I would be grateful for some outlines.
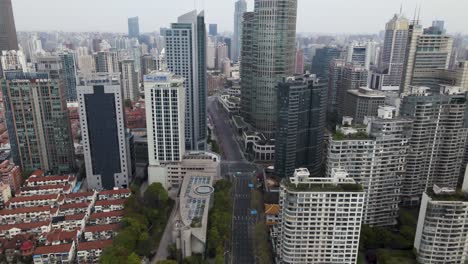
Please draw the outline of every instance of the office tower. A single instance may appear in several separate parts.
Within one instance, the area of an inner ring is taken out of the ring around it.
[[[224,40],[223,40],[226,45],[228,50],[227,54],[227,58],[231,60],[232,48],[232,42],[231,38],[224,37]]]
[[[19,50],[13,13],[11,0],[0,0],[0,52],[4,50]]]
[[[227,79],[231,77],[231,63],[230,59],[226,58],[222,61],[222,67],[221,71]]]
[[[381,55],[381,59],[379,67],[379,70],[383,75],[380,81],[379,79],[380,86],[400,86],[402,78],[406,54],[406,50],[408,42],[409,26],[409,20],[400,14],[395,14],[394,16],[386,25],[383,48]]]
[[[75,54],[71,52],[65,51],[63,52],[59,52],[58,55],[61,61],[63,69],[64,83],[64,88],[66,92],[66,95],[67,101],[72,102],[76,102],[77,99],[76,94],[76,79]]]
[[[119,62],[119,68],[121,79],[121,83],[123,95],[123,99],[125,100],[138,101],[139,97],[138,74],[135,70],[135,64],[134,60],[126,59]]]
[[[277,136],[275,142],[275,171],[277,175],[284,178],[292,176],[296,168],[305,167],[315,176],[320,172],[322,160],[322,146],[324,136],[326,109],[326,83],[318,83],[316,76],[303,75],[301,76],[287,77],[284,81],[278,84],[278,121]]]
[[[94,54],[94,56],[95,68],[96,72],[100,72],[115,73],[119,72],[118,61],[118,53],[115,51],[100,51]]]
[[[219,70],[223,69],[222,68],[222,61],[228,58],[228,49],[226,44],[222,42],[223,43],[218,43],[218,45],[216,51],[216,68]]]
[[[356,184],[354,180],[347,177],[347,173],[341,170],[335,169],[331,178],[325,178],[321,177],[311,178],[307,169],[297,169],[292,177],[281,182],[279,203],[280,207],[278,226],[278,235],[276,241],[276,252],[279,263],[299,264],[304,263],[316,264],[323,263],[356,263],[358,255],[363,205],[365,195],[361,185]]]
[[[206,31],[203,11],[197,15],[196,9],[179,17],[177,23],[171,24],[171,28],[165,30],[164,35],[166,39],[166,52],[165,56],[167,63],[167,70],[184,78],[185,81],[184,86],[186,90],[186,100],[185,137],[186,143],[185,145],[188,150],[202,150],[206,148],[206,139],[207,135],[206,128],[206,64]]]
[[[137,17],[130,17],[132,18],[128,18],[128,32],[129,38],[138,38],[140,34],[139,27],[139,18]]]
[[[338,115],[342,117],[345,103],[345,96],[348,90],[355,90],[361,87],[367,87],[368,76],[368,72],[364,66],[360,65],[352,64],[348,63],[344,66],[342,74],[342,78],[339,82],[339,85],[337,91],[337,107]]]
[[[61,79],[53,79],[46,73],[7,72],[1,84],[5,102],[5,117],[7,124],[13,159],[15,163],[25,170],[36,169],[40,168],[45,171],[50,171],[54,173],[69,173],[75,170],[74,151],[68,114],[65,93]]]
[[[340,59],[341,55],[344,52],[339,47],[333,46],[327,46],[316,50],[315,56],[313,58],[311,68],[311,73],[317,75],[317,77],[324,79],[328,79],[329,69],[330,63],[335,59]]]
[[[424,34],[441,35],[446,34],[446,31],[444,27],[445,26],[445,22],[441,20],[436,20],[432,22],[432,26],[428,28],[424,29]]]
[[[410,137],[412,121],[407,119],[394,118],[395,109],[387,106],[379,108],[378,117],[372,118],[366,129],[361,126],[354,127],[349,125],[339,128],[330,141],[327,158],[327,176],[331,178],[334,168],[340,168],[348,172],[350,177],[358,183],[362,184],[366,193],[364,203],[363,224],[375,226],[394,226],[397,222],[400,199],[401,180],[405,166],[405,155],[408,150],[408,141]]]
[[[346,64],[345,59],[332,59],[329,64],[327,73],[328,79],[327,105],[327,112],[331,114],[337,113],[338,105],[338,92],[341,88],[343,79],[343,70]]]
[[[468,259],[468,242],[466,238],[468,235],[468,229],[465,227],[468,220],[468,203],[466,190],[460,191],[455,191],[455,189],[443,189],[436,185],[431,189],[426,191],[423,195],[419,212],[419,216],[414,243],[418,263],[438,264],[451,263],[465,263]]]
[[[252,83],[254,76],[251,70],[254,67],[253,46],[252,40],[253,42],[254,26],[254,12],[245,12],[243,16],[242,25],[242,50],[240,50],[241,54],[242,61],[240,67],[240,74],[243,83]],[[244,119],[246,121],[250,123],[252,122],[252,114],[254,99],[255,91],[250,89],[241,89],[241,93],[240,114]]]
[[[411,86],[429,86],[434,92],[438,92],[439,88],[439,84],[434,84],[433,79],[434,72],[438,69],[448,69],[453,41],[452,37],[442,34],[430,34],[423,33],[423,27],[416,22],[409,26],[409,34],[406,59],[404,66],[402,82],[400,88],[400,93],[407,94],[411,91]]]
[[[141,78],[143,81],[143,76],[148,74],[152,72],[152,71],[159,70],[159,60],[152,56],[154,55],[146,54],[141,57]]]
[[[467,131],[463,124],[466,100],[464,94],[458,92],[456,87],[445,87],[442,94],[431,94],[428,87],[412,87],[411,93],[403,98],[400,108],[400,116],[414,120],[412,136],[410,140],[410,151],[408,152],[406,173],[404,174],[401,194],[404,204],[411,205],[419,204],[422,193],[434,184],[449,188],[456,188],[462,162]]]
[[[207,57],[207,68],[210,69],[215,69],[216,65],[216,48],[217,50],[216,42],[212,37],[208,37],[207,40],[207,45],[206,49]]]
[[[300,48],[298,48],[296,49],[295,60],[295,68],[294,73],[297,74],[303,74],[304,72],[304,50]]]
[[[79,47],[76,51],[77,58],[78,64],[77,62],[78,70],[79,72],[83,74],[88,74],[95,71],[95,61],[93,55],[90,55],[87,47]]]
[[[244,117],[257,131],[263,133],[268,138],[274,138],[274,134],[276,130],[277,112],[277,93],[276,91],[277,85],[284,77],[291,76],[294,71],[297,0],[274,0],[270,1],[256,0],[253,15],[253,21],[247,21],[244,15],[244,29],[243,33],[252,38],[250,45],[243,45],[249,41],[243,42],[241,64],[242,93],[253,97],[248,100],[251,104],[247,109],[242,109],[240,114],[250,111]],[[244,56],[252,56],[252,58],[247,58]],[[250,72],[245,76],[246,72]],[[241,104],[241,108],[245,105]]]
[[[100,45],[102,41],[102,39],[97,38],[93,38],[95,39],[92,39],[92,52],[96,53],[100,51],[101,51],[101,47]]]
[[[350,44],[349,45],[347,51],[347,62],[362,66],[367,70],[371,69],[370,68],[370,51],[369,42],[365,43],[360,43],[354,42]]]
[[[131,164],[129,164],[127,140],[125,132],[125,125],[123,113],[123,104],[122,91],[120,83],[120,77],[118,73],[96,73],[88,75],[83,75],[79,76],[79,84],[77,87],[77,94],[79,105],[80,124],[83,141],[84,156],[88,189],[111,189],[115,187],[128,187],[131,179]]]
[[[242,35],[243,29],[242,31],[243,17],[244,13],[247,12],[247,4],[245,0],[239,0],[235,2],[234,21],[234,32],[232,42],[232,49],[231,58],[234,63],[238,61],[241,54],[240,55],[242,48]]]
[[[185,116],[185,102],[184,79],[169,72],[156,72],[156,71],[144,76],[146,115],[148,144],[149,158],[149,166],[159,166],[162,162],[181,161],[185,150],[184,130]]]
[[[368,117],[377,116],[379,107],[385,104],[385,95],[383,92],[374,90],[366,87],[361,87],[358,89],[348,90],[345,95],[344,103],[343,116],[347,116],[352,117],[355,123],[363,123],[365,118]]]
[[[209,35],[212,36],[217,36],[217,24],[209,24]]]

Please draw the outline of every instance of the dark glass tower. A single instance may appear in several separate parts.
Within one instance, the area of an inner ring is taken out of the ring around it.
[[[13,13],[11,0],[0,0],[0,52],[3,50],[18,50],[18,44],[16,31]]]
[[[139,29],[139,18],[137,17],[130,17],[132,18],[128,18],[128,34],[130,38],[138,38],[140,34]]]
[[[281,177],[291,177],[296,168],[307,167],[312,174],[319,174],[322,161],[322,147],[323,143],[326,111],[326,83],[318,83],[315,76],[303,75],[292,77],[288,77],[278,85],[278,126],[275,149],[275,155],[276,159],[275,168],[276,174]]]

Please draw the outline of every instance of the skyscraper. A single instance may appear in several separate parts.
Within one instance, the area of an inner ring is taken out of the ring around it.
[[[298,48],[296,49],[295,60],[295,68],[294,73],[297,74],[303,74],[304,72],[304,51],[302,48]]]
[[[74,151],[66,102],[66,98],[61,79],[50,78],[47,73],[25,73],[19,72],[5,72],[5,79],[1,82],[5,103],[5,115],[12,152],[13,160],[25,170],[41,168],[45,171],[50,171],[54,173],[69,173],[75,169],[74,156]]]
[[[247,10],[247,4],[245,0],[239,0],[235,2],[234,23],[234,33],[232,41],[232,48],[231,59],[233,62],[237,62],[240,56],[240,52],[242,48],[242,27],[243,15]]]
[[[385,93],[365,87],[361,87],[356,90],[348,90],[345,95],[343,110],[343,116],[348,116],[353,118],[353,122],[363,124],[365,117],[377,116],[379,107],[385,105]]]
[[[123,92],[123,99],[126,100],[128,99],[132,101],[137,101],[139,98],[138,75],[138,74],[135,70],[135,60],[126,59],[119,62],[119,66],[121,79],[121,83]]]
[[[341,168],[349,173],[349,177],[354,179],[357,183],[362,184],[366,193],[364,203],[363,224],[378,226],[391,226],[396,224],[399,210],[401,182],[406,162],[405,157],[408,150],[408,141],[411,134],[412,120],[394,118],[394,109],[390,107],[380,107],[378,117],[372,119],[366,128],[354,127],[349,124],[337,130],[330,141],[327,158],[327,176],[331,177],[335,168]]]
[[[315,56],[313,58],[311,68],[311,73],[317,75],[317,77],[324,79],[328,79],[329,69],[330,63],[335,59],[340,59],[343,52],[341,48],[334,46],[327,46],[316,50]]]
[[[338,90],[340,92],[343,81],[343,71],[346,64],[345,59],[332,59],[329,63],[327,73],[322,72],[323,76],[328,76],[328,82],[327,105],[327,111],[329,114],[329,118],[331,118],[331,115],[335,116],[338,110]],[[314,59],[315,62],[315,56]]]
[[[217,36],[218,32],[217,34],[217,24],[209,24],[209,35],[212,36]]]
[[[203,11],[197,15],[196,9],[179,17],[177,23],[171,24],[171,28],[164,31],[164,35],[166,39],[166,53],[167,67],[169,71],[184,78],[185,81],[184,86],[186,90],[186,100],[185,137],[186,143],[185,145],[188,150],[204,150],[206,147],[206,138],[207,134],[206,121],[206,98],[207,94],[206,89],[206,31]]]
[[[241,53],[242,61],[240,69],[240,74],[243,83],[253,83],[254,74],[251,70],[254,66],[253,46],[254,24],[254,12],[245,12],[243,16],[242,25],[242,48]],[[252,122],[252,112],[255,95],[255,90],[251,89],[241,89],[241,98],[240,113],[244,120],[250,123]]]
[[[275,241],[278,263],[298,264],[309,263],[313,264],[326,263],[356,263],[358,257],[361,223],[365,193],[360,185],[352,179],[347,177],[347,173],[343,170],[335,169],[331,178],[317,177],[311,177],[306,168],[295,169],[294,176],[283,180],[280,185],[279,202],[280,207],[277,237]]]
[[[242,91],[255,97],[250,98],[251,106],[247,108],[250,113],[243,117],[259,132],[263,133],[269,138],[273,138],[275,133],[277,117],[277,84],[285,77],[292,75],[294,71],[297,0],[256,0],[255,5],[253,19],[253,27],[247,26],[247,30],[252,30],[252,32],[246,34],[252,36],[252,41],[251,45],[243,46],[241,65],[241,79],[243,80]],[[251,78],[244,79],[243,74],[247,71],[251,72]],[[244,52],[244,50],[251,50],[251,52]],[[244,56],[252,56],[252,58],[247,58]],[[244,60],[252,62],[243,63]],[[246,113],[243,109],[240,113]]]
[[[97,73],[84,76],[80,76],[77,91],[79,106],[80,123],[83,142],[85,163],[88,189],[111,189],[115,187],[128,187],[131,175],[131,165],[128,156],[128,150],[123,112],[123,101],[120,82],[120,77],[118,73],[111,74],[107,73]]]
[[[303,76],[288,77],[282,82],[278,84],[278,122],[277,137],[275,141],[275,170],[277,175],[284,178],[292,176],[296,168],[305,167],[315,176],[320,172],[322,160],[322,146],[324,134],[326,110],[326,83],[318,83],[316,76],[302,75]]]
[[[409,26],[409,33],[406,60],[404,66],[402,82],[400,88],[400,93],[409,94],[412,86],[426,86],[431,88],[433,92],[438,92],[439,88],[438,84],[433,82],[434,71],[438,69],[448,69],[450,61],[450,56],[452,52],[452,48],[453,40],[450,36],[431,31],[424,33],[422,26],[420,26],[417,21]]]
[[[0,52],[4,50],[18,50],[18,43],[15,25],[13,13],[11,0],[0,0]]]
[[[148,143],[149,162],[149,166],[159,166],[162,162],[181,161],[182,157],[185,152],[184,128],[185,120],[185,102],[184,79],[169,72],[159,72],[156,71],[144,76],[146,115]]]
[[[353,42],[348,46],[347,55],[347,62],[362,66],[366,69],[369,70],[370,66],[370,57],[371,59],[370,50],[370,44],[369,42],[365,43],[361,43]]]
[[[410,149],[408,153],[406,171],[403,177],[402,192],[403,203],[409,205],[418,205],[423,192],[435,184],[441,187],[456,189],[462,163],[467,131],[463,122],[466,105],[466,97],[455,87],[445,87],[442,94],[431,94],[428,87],[412,87],[410,93],[402,99],[400,110],[400,116],[414,120],[413,130],[410,142]]]
[[[67,97],[67,101],[72,102],[76,102],[77,99],[76,94],[76,71],[75,54],[71,52],[66,51],[58,53],[59,58],[60,57],[63,69],[64,79],[64,84]]]
[[[137,17],[130,17],[132,18],[128,18],[128,34],[130,38],[138,38],[140,34],[139,27],[139,18]]]
[[[118,61],[118,53],[115,51],[100,51],[94,54],[95,68],[96,72],[101,72],[114,73],[119,72]]]
[[[216,51],[216,67],[218,70],[222,70],[223,66],[223,61],[228,58],[228,49],[227,45],[223,42],[219,42]]]
[[[379,68],[379,71],[383,74],[381,82],[381,86],[400,86],[402,78],[407,49],[409,29],[409,20],[400,14],[395,14],[393,18],[386,24],[384,41]]]
[[[366,87],[368,79],[368,72],[364,66],[348,63],[343,67],[342,78],[339,82],[339,85],[337,91],[337,105],[338,115],[342,117],[345,103],[345,96],[348,90],[356,90],[362,87]]]

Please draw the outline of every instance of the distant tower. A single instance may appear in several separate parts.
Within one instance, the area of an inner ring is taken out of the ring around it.
[[[303,74],[304,72],[304,51],[302,48],[298,48],[296,49],[295,62],[295,69],[294,73],[297,74]]]
[[[164,31],[164,35],[166,39],[166,53],[167,69],[171,72],[184,78],[185,82],[184,85],[186,92],[186,114],[185,133],[186,145],[187,150],[204,150],[206,147],[207,128],[206,127],[206,95],[207,97],[206,84],[207,80],[206,73],[206,31],[203,11],[197,15],[197,11],[195,10],[179,17],[177,23],[172,23],[171,28]]]
[[[248,28],[251,32],[246,34],[252,37],[251,45],[242,47],[241,70],[241,78],[243,81],[242,92],[252,96],[249,100],[252,104],[246,109],[241,109],[241,113],[250,112],[243,116],[256,130],[262,133],[269,138],[274,138],[276,130],[277,114],[277,85],[285,77],[292,75],[294,72],[297,5],[297,0],[256,0],[253,15],[253,24],[249,21],[253,26]],[[244,28],[243,33],[247,33]],[[253,56],[249,58],[243,56]],[[249,62],[244,63],[244,60]],[[244,19],[244,26],[246,22]]]
[[[67,101],[71,102],[75,102],[77,101],[76,92],[76,69],[75,54],[71,52],[66,51],[62,52],[61,52],[57,55],[60,57],[63,67],[63,71],[65,78],[65,84],[64,82],[65,89],[67,96]]]
[[[114,73],[119,72],[118,61],[118,55],[116,51],[100,51],[94,54],[95,68],[96,72],[101,72]]]
[[[0,52],[4,50],[18,50],[18,43],[16,31],[14,18],[13,13],[11,0],[0,0]]]
[[[138,38],[140,34],[139,27],[139,18],[137,17],[130,17],[132,18],[128,18],[128,34],[130,38]]]
[[[217,36],[218,32],[217,34],[217,24],[209,24],[209,35],[212,36]]]
[[[245,0],[239,0],[235,2],[234,23],[234,33],[232,41],[231,59],[233,62],[237,62],[239,58],[242,45],[242,27],[243,15],[247,10],[247,4]]]
[[[80,76],[77,91],[79,105],[80,123],[83,140],[85,167],[86,165],[86,170],[88,189],[111,189],[115,187],[128,187],[130,182],[131,172],[132,167],[129,159],[128,144],[126,137],[125,125],[123,111],[123,105],[122,92],[120,84],[120,77],[118,73],[111,74],[107,73],[96,73],[85,76]]]

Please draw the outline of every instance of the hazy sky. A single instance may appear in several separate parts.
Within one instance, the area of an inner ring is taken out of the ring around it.
[[[103,31],[127,32],[127,17],[134,16],[140,16],[140,32],[146,32],[153,31],[162,27],[166,27],[180,15],[197,7],[205,9],[206,23],[218,23],[218,31],[232,31],[233,24],[234,0],[12,0],[17,30]],[[449,32],[457,32],[468,33],[468,0],[322,0],[298,0],[298,17],[297,32],[332,33],[376,33],[383,29],[386,22],[399,10],[402,2],[404,13],[412,19],[416,5],[423,3],[421,10],[421,18],[425,26],[430,24],[433,19],[444,19]],[[253,0],[248,0],[248,10],[253,10]]]

